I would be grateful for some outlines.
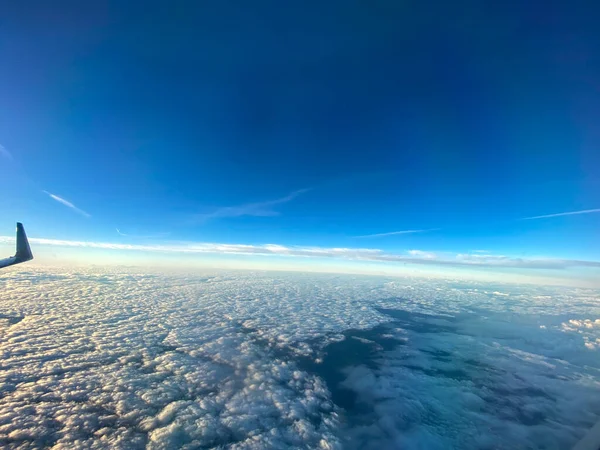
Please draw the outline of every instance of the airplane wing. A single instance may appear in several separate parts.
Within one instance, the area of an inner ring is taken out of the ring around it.
[[[14,256],[1,260],[0,261],[0,268],[2,268],[28,261],[33,259],[33,255],[31,251],[27,237],[22,223],[17,222],[16,237],[16,253]]]

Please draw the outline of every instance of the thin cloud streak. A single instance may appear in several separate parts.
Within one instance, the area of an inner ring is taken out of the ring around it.
[[[280,256],[310,258],[330,258],[357,261],[366,261],[459,267],[509,269],[547,269],[562,270],[579,267],[600,268],[600,261],[593,261],[547,258],[516,258],[500,255],[434,253],[417,250],[410,250],[404,253],[391,253],[379,249],[361,248],[339,248],[286,246],[275,244],[256,245],[208,243],[171,243],[147,245],[61,240],[37,238],[29,238],[31,244],[65,247],[90,248],[116,250],[187,254],[228,254],[258,256]],[[0,236],[0,243],[14,243],[14,237],[7,236]]]
[[[70,208],[76,212],[88,218],[92,216],[88,213],[78,208],[72,203],[65,199],[61,197],[44,190],[43,192],[56,201]]]
[[[201,223],[213,219],[246,216],[269,217],[281,214],[272,207],[289,202],[301,195],[311,190],[310,188],[304,188],[292,192],[286,196],[278,199],[268,201],[251,203],[236,206],[222,207],[212,212],[204,214],[197,214],[192,217],[192,220],[197,223]]]
[[[9,160],[13,161],[13,157],[12,155],[5,147],[0,144],[0,155],[1,155]]]
[[[118,228],[115,228],[118,234],[121,236],[139,239],[151,239],[165,237],[170,235],[171,233],[169,232],[165,232],[157,233],[150,235],[134,235],[121,232]]]
[[[582,210],[578,211],[566,212],[552,214],[536,216],[523,218],[518,220],[531,220],[548,218],[564,216],[576,215],[583,214],[600,213],[600,209],[590,209],[588,210]]]
[[[404,230],[391,232],[381,233],[367,235],[353,236],[356,238],[370,238],[390,236],[394,235],[398,235],[418,233],[422,233],[441,230],[439,228],[435,228],[433,229],[411,230]]]

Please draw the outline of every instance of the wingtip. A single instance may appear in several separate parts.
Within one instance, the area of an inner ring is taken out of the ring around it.
[[[17,221],[16,244],[17,249],[15,257],[21,261],[27,261],[33,259],[33,255],[31,251],[30,245],[22,223]]]

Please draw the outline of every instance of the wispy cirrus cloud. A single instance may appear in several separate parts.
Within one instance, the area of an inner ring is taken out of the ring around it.
[[[172,233],[168,232],[163,232],[146,235],[142,235],[132,234],[122,232],[119,228],[115,228],[117,233],[121,236],[139,239],[152,239],[165,237],[170,235]]]
[[[530,220],[550,218],[556,217],[576,215],[596,213],[600,213],[600,208],[596,208],[598,209],[593,209],[574,211],[558,213],[544,215],[528,217],[522,218],[518,220]]]
[[[68,207],[78,213],[88,218],[92,216],[88,213],[79,208],[77,208],[74,204],[63,198],[59,196],[44,190],[43,192],[49,196],[49,197],[58,202]]]
[[[12,154],[2,145],[0,143],[0,154],[1,156],[6,158],[9,160],[13,160]]]
[[[387,252],[381,249],[367,248],[343,248],[296,246],[287,246],[276,244],[251,245],[247,244],[230,244],[193,242],[152,244],[131,244],[47,239],[30,237],[31,244],[65,247],[92,248],[114,250],[188,254],[222,254],[300,257],[305,258],[332,258],[346,260],[414,264],[449,267],[447,266],[498,269],[549,269],[562,270],[579,267],[600,268],[600,261],[578,260],[554,258],[516,258],[503,255],[460,254],[444,252],[439,253],[417,250],[410,250],[403,252]],[[0,236],[0,243],[14,243],[14,236]]]
[[[404,230],[389,232],[364,235],[355,236],[355,238],[372,238],[390,236],[397,235],[410,234],[419,233],[423,233],[441,230],[438,228],[431,229],[420,229],[414,230],[412,229],[408,230]]]
[[[284,197],[273,200],[245,204],[234,206],[221,207],[212,212],[192,215],[192,222],[200,223],[214,219],[247,216],[267,217],[280,215],[280,213],[274,209],[274,207],[291,201],[312,189],[306,188],[294,191]]]

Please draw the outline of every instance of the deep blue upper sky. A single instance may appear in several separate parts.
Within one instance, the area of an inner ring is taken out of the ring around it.
[[[277,1],[223,2],[13,2],[4,6],[0,24],[0,143],[6,151],[0,157],[0,175],[6,183],[0,203],[3,230],[11,230],[15,218],[27,223],[31,234],[51,238],[112,241],[128,240],[116,233],[145,235],[170,232],[170,239],[219,242],[464,251],[480,248],[501,253],[600,259],[600,214],[594,213],[525,221],[516,218],[600,208],[600,7],[594,2],[524,2]],[[353,236],[433,228],[437,231],[367,238]],[[44,190],[68,200],[92,217],[82,215],[49,197]],[[280,200],[270,205],[242,205]]]

